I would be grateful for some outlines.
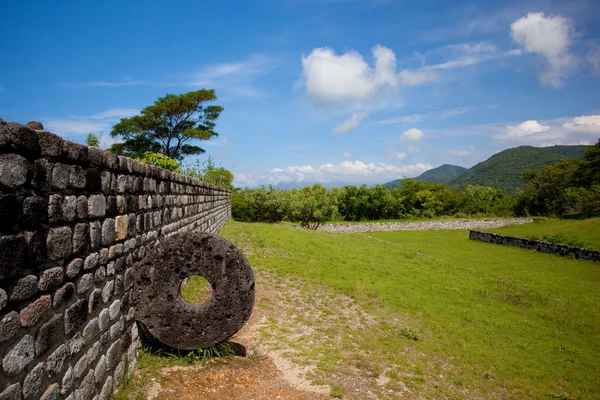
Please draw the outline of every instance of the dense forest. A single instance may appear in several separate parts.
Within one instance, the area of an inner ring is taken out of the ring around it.
[[[259,221],[266,222],[291,221],[313,229],[328,221],[362,221],[386,219],[430,218],[444,216],[462,217],[475,216],[550,215],[579,214],[600,209],[600,140],[593,146],[555,146],[543,157],[538,158],[547,166],[536,169],[526,170],[518,177],[526,183],[512,195],[503,190],[499,184],[492,186],[468,184],[463,188],[441,183],[430,183],[419,180],[404,179],[400,188],[387,189],[383,184],[372,188],[364,186],[347,186],[329,190],[319,184],[298,189],[284,190],[273,188],[235,190],[232,202],[232,215],[235,220],[253,222]],[[538,153],[536,148],[525,146],[500,153],[486,161],[491,165],[497,165],[497,158],[506,159],[506,152],[517,161]],[[570,158],[578,154],[580,147],[584,150],[584,157],[580,159]],[[552,157],[558,161],[548,166],[546,160]],[[495,182],[507,182],[498,177]],[[500,173],[505,170],[498,166]]]

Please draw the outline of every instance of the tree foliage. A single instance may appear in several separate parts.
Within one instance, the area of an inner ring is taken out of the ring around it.
[[[197,178],[205,182],[230,190],[234,190],[233,183],[234,176],[232,172],[221,166],[216,166],[211,156],[209,156],[207,160],[203,162],[197,160],[195,164],[184,167],[182,171],[183,174]]]
[[[99,147],[99,141],[98,137],[94,134],[90,132],[86,137],[86,145],[88,146]]]
[[[110,135],[123,137],[123,142],[113,145],[110,150],[118,154],[122,154],[134,158],[140,158],[147,152],[160,153],[179,162],[184,156],[204,153],[203,149],[190,143],[195,140],[207,140],[219,135],[214,130],[216,121],[223,109],[221,106],[205,104],[217,100],[214,90],[203,89],[178,95],[168,94],[157,99],[154,104],[143,109],[140,115],[122,119],[113,128]]]
[[[164,154],[147,151],[138,160],[145,163],[149,164],[171,171],[180,173],[179,167],[179,163],[176,161],[164,155]]]

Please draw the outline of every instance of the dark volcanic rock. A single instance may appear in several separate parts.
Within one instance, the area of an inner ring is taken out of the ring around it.
[[[44,130],[43,124],[41,122],[35,121],[31,121],[26,124],[27,128],[28,127],[35,130]]]
[[[194,232],[174,235],[163,240],[134,267],[134,300],[136,319],[144,324],[150,333],[161,342],[174,348],[190,350],[209,347],[227,339],[240,330],[250,316],[254,302],[254,277],[250,265],[239,249],[224,239],[208,233]],[[213,296],[208,302],[197,305],[188,304],[180,295],[180,286],[184,279],[192,275],[200,275],[210,282],[213,290]]]

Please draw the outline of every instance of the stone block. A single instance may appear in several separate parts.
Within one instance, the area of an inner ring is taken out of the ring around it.
[[[106,278],[106,268],[103,266],[99,266],[101,267],[97,268],[94,274],[94,282],[98,284],[101,284]]]
[[[89,168],[85,170],[85,178],[86,182],[85,186],[85,190],[93,193],[102,191],[102,182],[100,172],[97,168]]]
[[[83,339],[81,333],[77,332],[71,339],[68,343],[70,355],[72,357],[77,354],[82,350],[83,346]]]
[[[97,253],[92,253],[86,257],[84,264],[84,270],[91,270],[97,268],[99,261],[99,254]]]
[[[25,232],[27,246],[28,266],[37,266],[41,264],[45,263],[47,254],[45,233],[42,231],[38,231],[34,232]]]
[[[97,384],[101,384],[104,380],[106,376],[107,369],[106,362],[106,358],[103,354],[98,361],[98,362],[95,367],[95,380]]]
[[[62,205],[62,218],[64,221],[71,222],[75,220],[77,213],[76,205],[77,200],[76,196],[67,195],[64,198]]]
[[[93,165],[100,167],[102,166],[102,162],[103,150],[97,147],[91,146],[89,147],[88,148],[88,155],[90,163]]]
[[[26,240],[24,235],[12,235],[8,236],[0,236],[0,282],[21,275],[27,264],[27,249]]]
[[[74,259],[67,265],[66,270],[66,274],[67,278],[71,279],[74,278],[79,275],[81,269],[84,264],[82,259],[81,258],[77,258],[75,259]]]
[[[62,378],[61,385],[60,394],[64,396],[65,395],[70,392],[72,388],[74,383],[73,373],[73,369],[70,365]]]
[[[118,339],[110,346],[106,354],[107,365],[109,370],[110,370],[116,366],[120,360],[121,354],[122,354],[121,349],[121,341],[122,340]]]
[[[94,386],[95,380],[94,375],[94,371],[90,370],[80,384],[78,389],[75,392],[75,398],[79,400],[93,400],[95,393]],[[104,153],[109,153],[108,151]]]
[[[42,392],[43,388],[44,378],[44,374],[43,363],[40,363],[34,367],[25,378],[23,382],[23,390],[22,388],[23,398],[26,400],[38,399]]]
[[[36,336],[35,345],[35,350],[36,358],[44,354],[53,347],[60,342],[63,331],[63,315],[59,314],[51,318],[48,322],[41,326]]]
[[[99,221],[95,221],[90,223],[90,247],[92,250],[96,250],[100,247],[101,243],[102,236],[101,229],[101,224]]]
[[[45,314],[52,310],[52,301],[50,295],[43,295],[31,303],[21,310],[19,315],[20,319],[21,326],[26,327],[30,327],[36,325]]]
[[[69,335],[73,333],[79,329],[87,319],[88,313],[88,301],[86,297],[77,301],[68,308],[65,312],[65,334]]]
[[[17,223],[19,215],[19,205],[16,198],[15,194],[0,194],[0,232],[5,233],[9,233],[13,232]]]
[[[20,383],[16,383],[12,385],[11,385],[5,389],[5,390],[0,393],[0,400],[21,400],[21,387]]]
[[[54,228],[49,231],[46,242],[48,261],[54,261],[68,258],[72,252],[72,230],[66,226],[64,227]]]
[[[81,195],[77,197],[76,207],[77,219],[82,220],[84,220],[88,218],[88,201],[87,197]]]
[[[107,264],[106,271],[107,276],[113,276],[115,273],[115,263],[116,262],[112,261]]]
[[[37,229],[40,225],[48,223],[48,203],[46,198],[34,195],[26,198],[23,202],[23,204],[20,222],[23,227],[30,229]]]
[[[28,275],[16,281],[16,282],[9,290],[9,297],[10,301],[15,302],[22,301],[27,299],[31,297],[38,292],[38,278],[34,275]]]
[[[117,203],[116,196],[107,196],[106,199],[106,205],[107,203],[106,212],[106,216],[113,217],[118,214],[117,213]]]
[[[84,346],[91,346],[98,337],[100,333],[99,323],[98,322],[98,318],[94,318],[89,321],[86,325],[83,330],[82,336],[84,341]]]
[[[117,213],[119,214],[123,214],[127,213],[127,204],[125,196],[120,195],[116,197],[117,201]]]
[[[10,188],[17,188],[25,184],[27,180],[27,176],[29,169],[29,163],[26,158],[16,154],[0,154],[0,184]]]
[[[62,144],[62,156],[67,158],[69,161],[79,163],[85,163],[88,161],[87,152],[88,149],[87,146],[83,145],[73,142],[65,140]]]
[[[123,251],[123,244],[119,243],[114,245],[109,248],[109,259],[111,260],[122,255]]]
[[[14,345],[3,358],[2,363],[2,369],[7,376],[15,376],[22,372],[34,359],[34,338],[30,335],[23,335],[19,342]]]
[[[102,345],[106,345],[110,340],[110,332],[107,331],[107,332],[102,333],[101,337],[100,338],[100,342]]]
[[[110,320],[109,313],[108,309],[103,309],[100,313],[98,319],[99,327],[101,331],[102,332],[106,331],[109,328],[110,324]]]
[[[73,374],[74,372],[74,376],[76,379],[80,379],[83,375],[84,376],[88,368],[87,358],[84,354],[77,362],[74,367]]]
[[[109,309],[109,314],[111,321],[115,321],[114,320],[119,317],[120,313],[121,300],[116,299],[110,306]]]
[[[17,335],[21,326],[20,325],[20,320],[19,315],[16,311],[12,311],[3,316],[2,320],[0,320],[0,344],[8,341]]]
[[[73,254],[79,254],[84,253],[88,251],[90,247],[90,242],[89,225],[86,223],[79,223],[75,225],[73,232]]]
[[[46,131],[37,132],[38,138],[41,145],[41,156],[55,158],[61,156],[62,145],[63,139],[57,135]]]
[[[112,176],[110,172],[106,171],[104,171],[100,173],[101,179],[101,191],[106,195],[110,193],[111,183]]]
[[[99,343],[95,342],[88,350],[86,354],[87,364],[91,367],[100,354],[100,349],[101,347]]]
[[[63,219],[63,196],[60,194],[53,194],[48,196],[48,208],[47,213],[50,224],[56,224],[60,223]]]
[[[52,177],[52,188],[55,189],[61,190],[66,188],[68,184],[69,174],[69,166],[65,164],[60,163],[56,163],[53,168]]]
[[[70,301],[75,293],[75,286],[72,282],[68,282],[60,288],[54,293],[53,306],[55,309],[59,307],[64,303],[66,303]]]
[[[41,273],[38,283],[38,289],[42,291],[52,290],[58,287],[63,283],[64,277],[63,267],[55,267],[46,270]]]
[[[78,279],[77,286],[77,294],[83,294],[90,290],[94,287],[93,275],[90,273],[86,274],[85,274]]]
[[[113,389],[113,379],[110,375],[103,384],[98,400],[108,400],[111,396]]]
[[[44,369],[49,379],[61,373],[66,363],[68,356],[68,352],[67,347],[63,344],[57,348],[54,352],[49,355],[44,365]]]
[[[86,186],[86,171],[82,167],[78,166],[71,166],[69,170],[69,176],[68,187],[75,189],[84,189]]]
[[[93,290],[89,297],[89,314],[93,314],[98,308],[102,303],[102,290],[98,289],[94,289],[96,290]]]
[[[121,317],[115,324],[111,326],[110,331],[110,335],[112,340],[114,340],[118,338],[122,335],[124,327],[124,317]],[[126,347],[129,344],[125,344]]]
[[[8,302],[8,295],[4,289],[0,288],[0,312],[2,311]]]
[[[104,217],[106,213],[106,200],[105,196],[100,194],[99,194],[89,196],[88,203],[88,216],[93,218]]]
[[[128,233],[128,224],[129,220],[128,216],[124,215],[121,215],[116,217],[116,238],[115,238],[117,241],[122,240],[126,238]]]
[[[60,388],[59,384],[55,383],[49,386],[44,393],[40,399],[41,400],[59,400]]]
[[[107,303],[112,296],[112,295],[114,291],[114,281],[107,281],[102,291],[102,299],[103,303]]]
[[[111,218],[106,218],[103,223],[102,228],[102,244],[103,246],[107,246],[113,243],[115,239],[115,220]]]
[[[103,166],[106,168],[116,170],[119,166],[117,156],[108,151],[104,151],[103,154]]]

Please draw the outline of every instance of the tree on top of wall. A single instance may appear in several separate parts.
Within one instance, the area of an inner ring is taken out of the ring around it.
[[[119,136],[123,138],[123,142],[114,144],[110,149],[113,153],[125,155],[134,158],[141,158],[147,152],[161,153],[174,160],[181,161],[184,156],[205,153],[204,149],[189,143],[196,140],[208,140],[219,135],[214,130],[216,120],[224,109],[220,106],[206,104],[217,100],[214,90],[202,89],[178,95],[168,94],[157,99],[153,105],[144,108],[139,115],[127,118],[122,118],[112,129],[111,136],[115,137]]]

